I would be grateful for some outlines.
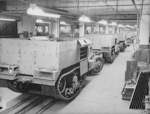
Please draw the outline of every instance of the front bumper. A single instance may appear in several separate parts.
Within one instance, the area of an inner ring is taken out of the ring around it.
[[[56,77],[60,74],[56,71],[53,71],[49,72],[37,72],[33,75],[22,74],[16,73],[12,74],[8,73],[2,73],[1,71],[0,76],[0,80],[7,81],[16,81],[26,83],[26,82],[30,83],[43,85],[54,86],[56,81]]]

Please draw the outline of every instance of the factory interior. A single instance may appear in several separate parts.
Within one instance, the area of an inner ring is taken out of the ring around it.
[[[0,114],[150,114],[150,0],[0,0]]]

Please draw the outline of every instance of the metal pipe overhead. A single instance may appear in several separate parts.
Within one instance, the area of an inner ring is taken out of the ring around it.
[[[108,7],[108,5],[85,5],[80,5],[80,7]],[[75,6],[73,5],[68,5],[70,6],[66,5],[62,5],[64,6],[55,6],[58,8],[73,8]],[[132,6],[134,5],[132,4],[119,4],[118,7],[121,6],[125,7]],[[141,5],[146,6],[150,6],[150,4],[136,4],[136,6],[143,6]],[[110,6],[117,6],[115,5],[109,5]]]
[[[131,0],[133,4],[135,7],[137,14],[140,15],[140,13],[135,2],[135,0]]]
[[[82,3],[88,2],[89,3],[102,2],[106,2],[106,0],[80,0],[80,3],[84,2]],[[56,2],[63,3],[75,3],[77,1],[75,0],[56,0]],[[116,2],[117,0],[107,0],[107,2]],[[130,1],[131,0],[126,0],[126,2]],[[123,0],[118,0],[120,1],[121,1]]]

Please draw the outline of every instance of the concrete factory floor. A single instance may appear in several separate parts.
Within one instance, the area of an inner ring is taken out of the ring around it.
[[[127,101],[123,101],[121,98],[121,93],[124,82],[125,73],[126,67],[126,61],[131,58],[134,49],[133,46],[131,46],[127,48],[125,52],[119,54],[119,55],[115,60],[113,64],[106,64],[100,74],[95,76],[94,77],[90,83],[85,87],[77,98],[69,104],[62,110],[61,109],[60,113],[69,114],[113,114],[139,114],[144,113],[143,111],[139,110],[129,110],[129,102]]]

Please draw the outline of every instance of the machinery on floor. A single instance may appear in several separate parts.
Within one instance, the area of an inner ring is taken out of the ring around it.
[[[149,33],[150,28],[149,27],[150,23],[150,19],[148,15],[144,15],[150,11],[150,9],[144,6],[142,10],[142,13],[139,27],[140,27],[138,32],[140,33],[137,35],[137,32],[129,32],[127,38],[130,38],[131,41],[134,41],[135,37],[137,36],[136,41],[137,43],[138,41],[138,48],[136,48],[131,60],[127,61],[127,66],[125,74],[125,85],[126,85],[123,89],[123,90],[128,89],[130,88],[126,87],[130,84],[127,82],[132,82],[130,83],[132,86],[132,91],[130,91],[130,96],[129,94],[130,100],[130,104],[129,108],[132,109],[145,109],[147,113],[150,113],[150,99],[149,101],[150,95],[150,42],[149,38],[150,34]],[[127,91],[124,91],[124,93],[127,93]],[[123,98],[124,96],[126,94],[123,94]]]

